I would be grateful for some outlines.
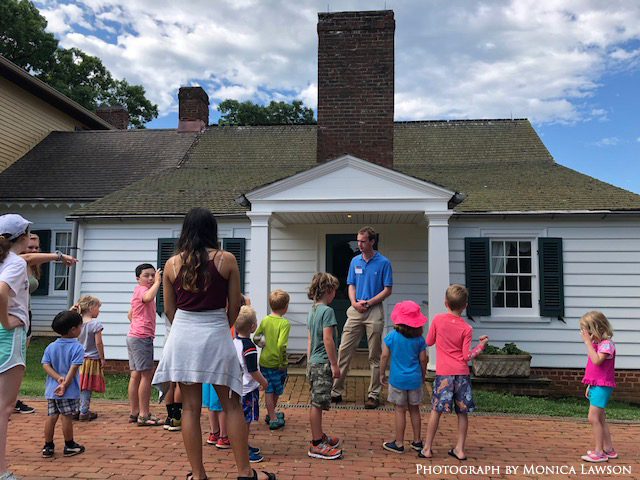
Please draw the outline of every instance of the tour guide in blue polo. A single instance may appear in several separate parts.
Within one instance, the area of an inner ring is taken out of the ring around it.
[[[353,354],[364,332],[366,331],[368,342],[371,377],[365,408],[372,409],[378,407],[381,388],[379,367],[382,337],[384,326],[384,314],[382,302],[392,293],[393,278],[391,265],[388,259],[373,249],[377,233],[370,227],[363,227],[357,234],[358,247],[362,253],[352,259],[347,276],[348,292],[351,304],[347,311],[347,318],[342,335],[338,355],[338,362],[341,376],[333,382],[332,401],[341,403],[345,381]]]

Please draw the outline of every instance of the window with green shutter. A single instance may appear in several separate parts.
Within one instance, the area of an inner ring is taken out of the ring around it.
[[[540,316],[558,317],[561,321],[564,314],[564,295],[563,272],[562,238],[539,238],[538,240],[540,279]]]
[[[158,238],[157,261],[157,268],[162,268],[164,271],[164,267],[167,261],[173,254],[177,240],[177,238]],[[164,311],[163,289],[161,285],[156,296],[156,309],[158,314],[162,314]]]
[[[233,254],[236,258],[240,273],[240,284],[241,292],[245,293],[245,275],[246,253],[246,239],[242,238],[224,238],[222,246],[224,250]]]
[[[491,314],[491,301],[489,251],[489,238],[465,238],[465,269],[466,287],[469,293],[468,304],[466,311],[468,316],[487,316]]]

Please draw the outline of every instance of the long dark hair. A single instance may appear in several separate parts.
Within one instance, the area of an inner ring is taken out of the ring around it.
[[[411,327],[407,325],[403,324],[396,324],[394,328],[398,332],[407,338],[414,338],[422,336],[423,332],[423,326],[417,327]]]
[[[205,291],[211,282],[208,267],[209,257],[206,248],[219,249],[217,222],[213,214],[206,208],[199,207],[190,209],[183,222],[182,231],[176,246],[176,254],[181,255],[183,262],[181,271],[182,275],[182,287],[186,290],[194,293],[199,291],[199,284]]]

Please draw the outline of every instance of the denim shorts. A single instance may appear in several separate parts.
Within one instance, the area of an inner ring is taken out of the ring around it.
[[[445,376],[437,375],[433,384],[432,401],[432,409],[437,412],[456,413],[466,413],[475,411],[475,405],[473,401],[471,383],[469,375],[447,375]]]
[[[273,393],[277,395],[282,395],[285,386],[287,381],[287,369],[281,370],[277,368],[260,367],[261,372],[267,381],[268,385],[264,393]]]
[[[600,386],[589,386],[588,396],[590,405],[604,409],[607,405],[612,393],[613,389],[612,387]]]

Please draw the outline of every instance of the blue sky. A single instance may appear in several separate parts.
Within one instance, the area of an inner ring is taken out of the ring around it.
[[[488,0],[391,0],[376,2],[360,0],[329,1],[329,11],[394,9],[396,22],[395,49],[395,114],[397,121],[470,118],[528,118],[558,163],[640,194],[640,2],[623,0]],[[148,98],[159,105],[160,117],[147,126],[151,128],[174,128],[177,124],[177,89],[183,85],[202,85],[211,98],[211,122],[216,121],[216,105],[225,98],[258,101],[302,99],[306,105],[316,108],[317,12],[327,10],[327,3],[310,0],[193,0],[184,3],[171,0],[43,0],[34,2],[49,22],[48,28],[65,48],[76,47],[101,58],[108,69],[117,77],[145,87]]]

